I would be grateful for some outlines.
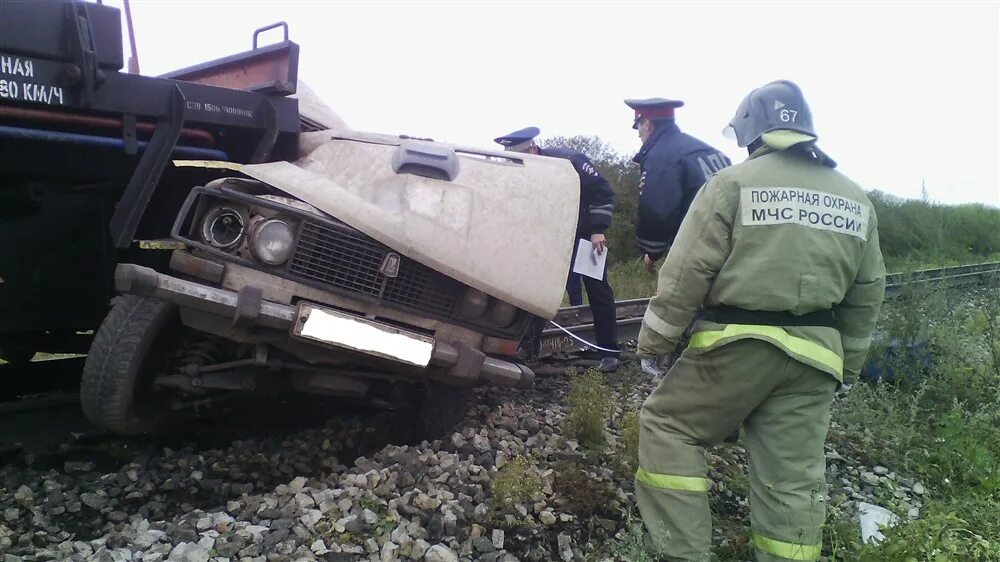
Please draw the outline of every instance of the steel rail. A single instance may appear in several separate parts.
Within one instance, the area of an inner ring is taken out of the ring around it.
[[[900,295],[907,284],[926,284],[950,287],[973,285],[983,285],[993,282],[1000,282],[1000,261],[977,264],[920,270],[908,273],[893,273],[886,276],[886,298],[894,298]],[[616,313],[619,342],[637,339],[641,323],[641,318],[648,306],[649,298],[616,301]],[[588,305],[560,308],[553,320],[584,340],[592,341],[595,334],[592,313]],[[582,346],[557,328],[551,327],[544,330],[541,337],[541,355],[545,356],[560,352],[569,352],[582,350]]]

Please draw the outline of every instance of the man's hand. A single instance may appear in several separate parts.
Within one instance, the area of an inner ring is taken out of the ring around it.
[[[603,254],[606,248],[606,240],[604,234],[593,234],[590,238],[594,251],[599,255]]]
[[[672,354],[666,356],[652,357],[641,357],[640,365],[643,372],[655,380],[659,380],[673,365]]]
[[[654,274],[656,273],[655,262],[648,254],[644,254],[644,262],[648,273]]]
[[[845,377],[844,383],[840,383],[835,391],[835,399],[843,399],[847,397],[854,385],[857,380],[853,378],[849,378]]]

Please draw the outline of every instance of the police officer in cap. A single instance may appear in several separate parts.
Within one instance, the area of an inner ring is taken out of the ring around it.
[[[667,252],[697,191],[712,175],[730,164],[730,160],[722,153],[702,141],[680,131],[674,119],[674,110],[685,105],[682,101],[659,98],[644,99],[628,99],[624,102],[634,110],[633,129],[637,129],[643,144],[633,160],[641,166],[639,189],[637,228],[638,245],[645,254],[644,259],[648,272],[654,272],[653,263]]]
[[[505,150],[566,159],[572,164],[580,178],[580,213],[576,238],[589,240],[594,251],[600,254],[606,251],[605,232],[611,223],[614,207],[614,193],[608,182],[597,170],[590,159],[580,151],[562,147],[542,148],[535,143],[535,138],[541,133],[537,127],[528,127],[493,140],[503,146]],[[581,276],[588,295],[595,326],[596,344],[604,349],[600,351],[602,358],[599,369],[603,372],[614,372],[619,366],[615,302],[613,291],[607,279],[607,261],[603,278],[599,280],[586,276]],[[572,241],[575,261],[576,242]]]

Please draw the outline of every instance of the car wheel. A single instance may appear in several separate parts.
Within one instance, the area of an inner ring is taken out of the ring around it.
[[[154,377],[164,370],[178,342],[179,317],[174,305],[147,297],[128,295],[117,299],[95,336],[86,360],[81,381],[81,406],[87,418],[99,427],[121,435],[134,435],[153,431],[167,411],[168,407],[164,392],[156,392],[153,385]]]

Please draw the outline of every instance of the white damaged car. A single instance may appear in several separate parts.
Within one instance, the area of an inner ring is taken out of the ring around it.
[[[561,302],[578,213],[579,178],[567,161],[338,128],[300,135],[298,160],[251,165],[201,161],[174,162],[211,171],[216,179],[193,188],[173,226],[172,238],[183,247],[172,252],[169,272],[119,263],[115,280],[120,295],[97,333],[86,362],[81,387],[83,412],[98,426],[124,435],[155,430],[177,404],[235,392],[259,393],[300,392],[346,396],[389,405],[408,415],[416,437],[440,435],[461,419],[475,384],[530,385],[534,374],[514,357],[532,315],[552,319]]]

